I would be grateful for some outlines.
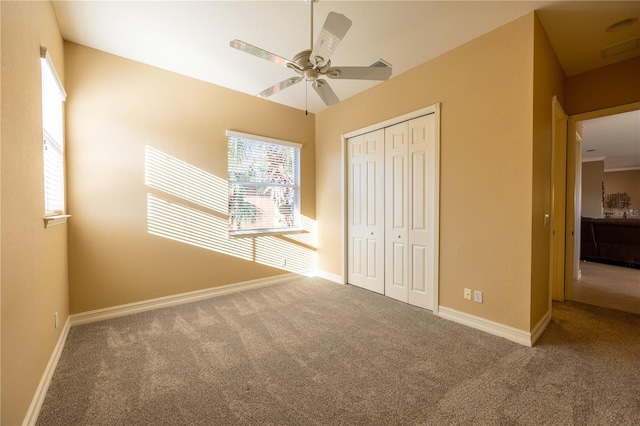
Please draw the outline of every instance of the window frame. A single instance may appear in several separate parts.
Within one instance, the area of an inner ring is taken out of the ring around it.
[[[40,46],[41,89],[43,158],[44,210],[44,218],[45,228],[65,222],[70,215],[66,214],[66,172],[64,126],[64,105],[67,95],[61,82],[49,53],[46,47]],[[46,110],[45,96],[58,97],[60,104],[60,124],[59,135],[52,135],[52,129],[47,126],[45,118]],[[47,183],[52,176],[60,178],[61,184],[57,189],[58,195],[55,200],[51,201]],[[46,69],[55,84],[54,90],[50,90],[45,93],[46,88],[44,82]],[[51,160],[60,165],[53,171],[47,168],[51,167]],[[48,150],[54,150],[55,158],[46,155]],[[52,204],[60,208],[48,208]],[[60,137],[58,141],[56,136]]]
[[[232,139],[242,139],[254,142],[283,146],[295,149],[294,153],[295,157],[294,164],[294,184],[275,184],[271,185],[263,183],[235,180],[231,180],[229,177],[230,166],[228,161],[227,165],[229,196],[231,196],[231,186],[235,184],[247,184],[259,186],[287,187],[293,188],[294,192],[293,203],[294,222],[292,227],[243,229],[237,230],[231,228],[231,206],[228,205],[228,214],[229,218],[228,231],[229,237],[234,238],[292,234],[302,232],[300,215],[301,199],[301,157],[303,145],[298,143],[230,130],[226,130],[227,142],[228,149]]]

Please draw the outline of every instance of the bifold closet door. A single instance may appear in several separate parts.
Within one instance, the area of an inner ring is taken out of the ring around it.
[[[438,160],[436,150],[436,133],[435,114],[430,114],[352,138],[347,140],[348,163],[348,203],[347,208],[348,282],[410,304],[433,310],[434,273],[437,259],[437,249],[435,220],[436,214]]]
[[[434,167],[429,165],[430,159],[429,144],[434,145],[434,135],[433,116],[425,116],[385,128],[385,135],[385,290],[385,294],[392,298],[418,306],[431,309],[433,304],[432,289],[429,272],[432,267],[433,250],[429,245],[430,210],[429,195],[431,178],[430,171]]]
[[[384,130],[381,129],[367,134],[347,139],[348,161],[348,204],[347,208],[348,214],[348,269],[347,282],[379,293],[384,294]]]
[[[408,266],[409,261],[408,230],[408,166],[407,162],[408,156],[408,123],[404,122],[385,129],[385,269],[385,295],[404,302],[408,302],[409,275]]]
[[[408,122],[408,206],[409,272],[408,303],[428,309],[433,309],[433,292],[434,286],[433,279],[434,259],[436,259],[434,234],[435,230],[434,222],[435,208],[434,194],[437,194],[436,182],[435,125],[435,118],[433,114],[414,119]]]

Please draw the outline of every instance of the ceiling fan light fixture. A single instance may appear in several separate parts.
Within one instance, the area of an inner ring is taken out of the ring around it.
[[[316,81],[318,77],[318,73],[316,70],[312,69],[306,69],[304,72],[304,76],[307,81]]]
[[[606,30],[608,32],[615,32],[623,30],[629,27],[634,24],[638,21],[638,17],[632,17],[617,22],[607,27]]]

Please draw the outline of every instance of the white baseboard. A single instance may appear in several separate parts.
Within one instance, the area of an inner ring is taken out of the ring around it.
[[[58,363],[68,335],[70,327],[70,319],[67,318],[57,343],[46,367],[35,394],[23,422],[23,425],[30,426],[37,424],[36,423],[50,384],[54,373]]]
[[[545,330],[549,324],[551,320],[552,316],[552,312],[550,308],[536,325],[533,329],[531,333],[531,346],[533,346]]]
[[[324,271],[317,270],[315,275],[320,278],[321,278],[340,284],[344,284],[342,277],[342,276]]]
[[[482,318],[439,305],[438,315],[446,319],[492,334],[529,347],[533,345],[531,333]]]
[[[203,300],[210,298],[276,284],[287,281],[299,275],[290,273],[277,276],[226,285],[190,292],[152,299],[126,304],[90,311],[74,314],[70,316],[71,326],[79,325],[103,320],[161,308],[171,306]]]

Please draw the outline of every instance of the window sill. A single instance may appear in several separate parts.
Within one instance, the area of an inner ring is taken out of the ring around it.
[[[54,226],[61,224],[66,223],[68,218],[72,216],[70,215],[54,215],[52,216],[48,216],[44,217],[44,219],[45,229]]]
[[[289,229],[285,230],[269,231],[270,230],[262,231],[237,231],[229,232],[229,238],[248,238],[266,236],[278,236],[292,234],[298,234],[304,231],[301,229]]]

